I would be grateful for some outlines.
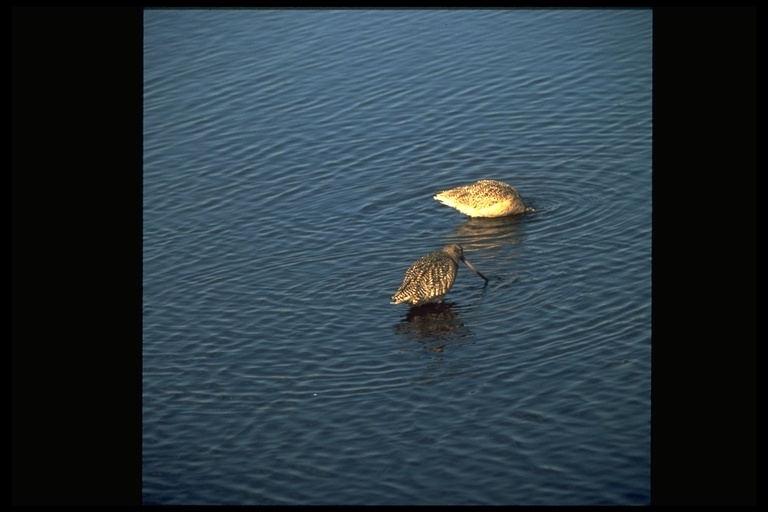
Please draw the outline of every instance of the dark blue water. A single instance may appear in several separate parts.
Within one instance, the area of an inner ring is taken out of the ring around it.
[[[144,29],[143,494],[145,504],[486,504],[537,505],[648,504],[650,497],[651,289],[652,14],[647,10],[376,11],[147,10]],[[388,303],[412,260],[449,242],[461,243],[469,260],[491,280],[487,286],[464,265],[443,306],[418,314]],[[535,212],[514,218],[471,220],[431,199],[434,192],[483,178],[499,179],[515,186]]]

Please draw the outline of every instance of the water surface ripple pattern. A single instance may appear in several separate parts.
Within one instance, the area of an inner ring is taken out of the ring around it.
[[[372,11],[294,10],[146,10],[144,25],[143,495],[145,504],[418,505],[633,505],[650,503],[651,215],[651,12],[647,10]],[[388,303],[410,262],[449,243],[461,243],[468,259],[490,280],[488,287],[464,265],[444,304],[420,313]],[[432,200],[435,192],[489,177],[514,185],[534,212],[509,218],[470,219]]]

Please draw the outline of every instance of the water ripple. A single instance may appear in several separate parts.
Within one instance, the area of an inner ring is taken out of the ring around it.
[[[647,504],[649,483],[651,162],[650,14],[643,11],[327,11],[150,10],[145,14],[143,279],[143,491],[146,504]],[[487,285],[463,266],[445,303],[418,310],[388,304],[410,262],[450,241],[463,244],[467,258],[491,280]],[[515,186],[535,212],[503,219],[470,219],[432,200],[435,192],[485,178],[501,179]]]

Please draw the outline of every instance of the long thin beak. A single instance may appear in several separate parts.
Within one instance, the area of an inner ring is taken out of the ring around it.
[[[463,258],[462,261],[479,276],[484,279],[486,284],[487,284],[489,280],[481,273],[465,258]]]

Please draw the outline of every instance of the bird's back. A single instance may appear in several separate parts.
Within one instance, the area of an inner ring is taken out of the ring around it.
[[[402,285],[392,297],[392,304],[398,304],[406,302],[417,305],[433,302],[440,302],[451,287],[456,277],[458,265],[445,251],[437,251],[428,254],[414,262],[407,270]]]
[[[434,199],[469,216],[476,217],[495,217],[525,212],[526,208],[518,191],[513,187],[505,183],[495,180],[481,180],[472,184],[443,191],[435,195]]]

